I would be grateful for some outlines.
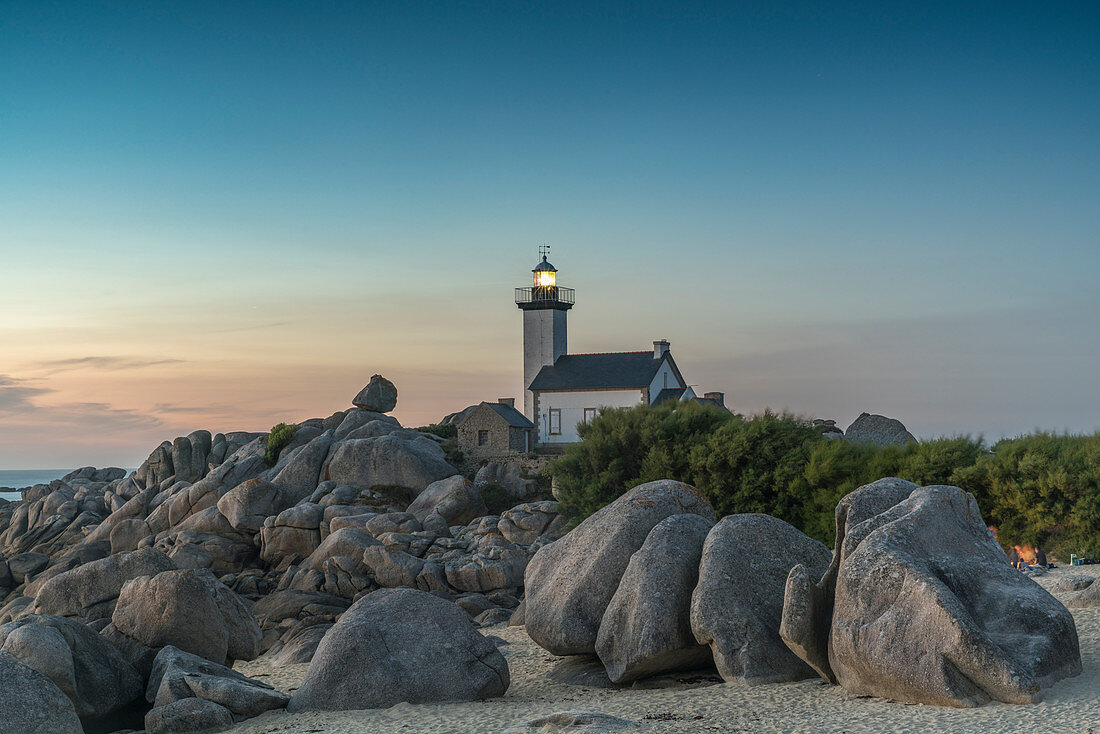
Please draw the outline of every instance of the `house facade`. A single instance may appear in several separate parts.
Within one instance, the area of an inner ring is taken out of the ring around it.
[[[495,403],[483,402],[467,410],[457,425],[457,441],[465,454],[477,458],[498,457],[514,453],[526,453],[534,449],[534,424],[514,407],[514,401],[502,398]]]
[[[578,426],[590,422],[602,408],[626,408],[641,404],[651,405],[669,399],[684,400],[697,399],[694,392],[684,379],[672,356],[668,340],[653,341],[653,350],[613,353],[569,354],[567,348],[567,313],[575,304],[574,290],[557,285],[556,271],[544,255],[534,271],[533,287],[516,289],[516,304],[523,311],[524,371],[524,415],[533,424],[535,445],[546,446],[579,442]],[[708,399],[722,394],[708,393]]]

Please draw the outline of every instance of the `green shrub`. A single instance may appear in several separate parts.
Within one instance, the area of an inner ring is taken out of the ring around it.
[[[516,503],[503,486],[498,483],[493,482],[489,482],[478,487],[481,496],[487,507],[489,514],[494,515],[498,515],[507,510],[512,508]]]
[[[297,424],[290,424],[280,423],[273,426],[266,439],[266,444],[265,461],[268,466],[275,466],[278,461],[279,455],[284,448],[292,441],[298,429]]]
[[[924,485],[952,483],[986,496],[964,471],[987,454],[980,441],[965,437],[941,439],[899,447],[878,447],[823,438],[806,418],[768,412],[748,419],[717,408],[688,403],[602,411],[592,423],[580,427],[581,442],[572,446],[549,468],[559,485],[564,510],[574,524],[640,483],[665,478],[688,482],[702,491],[720,515],[758,511],[783,519],[814,538],[831,545],[835,536],[834,509],[840,498],[863,484],[888,476],[898,476]]]
[[[457,426],[453,424],[431,424],[416,428],[417,431],[434,435],[446,439],[452,439],[457,437]]]
[[[445,455],[445,459],[454,466],[459,467],[465,460],[464,454],[453,441],[447,441],[441,445]]]

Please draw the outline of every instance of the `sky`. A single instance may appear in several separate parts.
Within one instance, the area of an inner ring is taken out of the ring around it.
[[[196,430],[258,430],[342,410],[375,372],[398,384],[397,418],[417,426],[481,400],[522,395],[521,320],[511,289],[528,284],[542,242],[578,301],[568,318],[572,352],[639,350],[667,337],[681,370],[698,391],[722,390],[736,411],[785,410],[848,424],[864,411],[899,417],[918,437],[969,434],[992,440],[1038,429],[1092,433],[1100,427],[1100,6],[1087,2],[910,3],[64,2],[0,0],[0,469],[139,464],[159,442]]]

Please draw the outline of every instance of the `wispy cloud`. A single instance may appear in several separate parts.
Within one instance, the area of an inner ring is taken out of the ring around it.
[[[37,367],[49,370],[53,373],[72,370],[85,369],[96,369],[108,371],[114,371],[134,369],[169,364],[183,363],[187,360],[169,358],[152,360],[131,357],[111,356],[86,356],[83,357],[44,361],[37,363]]]
[[[32,398],[52,392],[49,388],[33,387],[26,385],[24,380],[14,378],[8,375],[0,375],[0,412],[9,413],[25,412],[37,409]]]

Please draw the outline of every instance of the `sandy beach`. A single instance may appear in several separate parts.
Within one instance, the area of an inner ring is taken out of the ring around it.
[[[504,697],[478,702],[435,705],[400,705],[384,710],[292,714],[275,710],[233,728],[234,734],[286,733],[381,734],[440,734],[450,732],[497,733],[522,722],[565,710],[603,713],[636,722],[629,731],[662,733],[685,732],[921,732],[936,731],[996,733],[1003,732],[1100,732],[1100,609],[1073,610],[1081,647],[1083,673],[1054,685],[1039,704],[1022,706],[993,703],[974,709],[955,709],[893,703],[881,699],[852,697],[841,688],[815,680],[752,687],[708,681],[709,676],[681,676],[687,683],[664,679],[658,688],[595,688],[556,683],[548,675],[561,660],[536,646],[522,629],[501,625],[484,630],[485,634],[498,636],[510,643],[501,648],[510,665],[511,685]],[[237,670],[293,693],[308,665],[273,668],[264,662],[238,663]],[[1047,588],[1060,577],[1075,574],[1100,575],[1100,566],[1060,567],[1037,580]]]

